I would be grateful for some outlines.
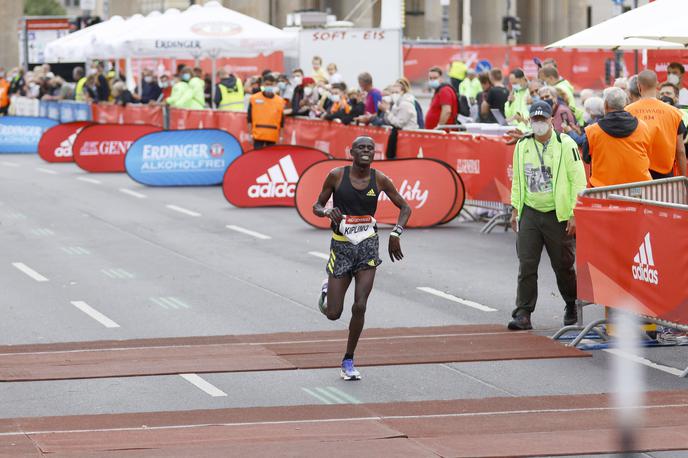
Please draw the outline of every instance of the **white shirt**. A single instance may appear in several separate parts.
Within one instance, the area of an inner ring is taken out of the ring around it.
[[[679,92],[679,99],[678,103],[679,105],[684,106],[688,105],[688,89],[685,88],[681,88]]]

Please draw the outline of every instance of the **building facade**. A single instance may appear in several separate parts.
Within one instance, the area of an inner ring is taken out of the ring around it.
[[[502,17],[506,15],[518,16],[521,20],[521,34],[518,44],[545,44],[550,43],[610,18],[620,11],[611,0],[472,0],[470,4],[471,24],[470,43],[475,44],[506,44],[506,36],[502,29]],[[299,10],[311,10],[328,11],[340,20],[351,20],[359,27],[375,27],[380,21],[382,0],[221,0],[223,5],[279,27],[285,27],[287,15]],[[405,17],[404,37],[411,39],[437,40],[441,38],[444,11],[441,0],[402,0]],[[193,3],[202,4],[208,0],[95,0],[95,7],[90,13],[104,18],[115,15],[128,16],[173,8],[184,9]],[[4,45],[0,51],[0,65],[7,67],[16,66],[18,61],[17,21],[22,15],[21,0],[0,0],[0,34]],[[450,40],[458,41],[464,39],[462,32],[464,2],[470,0],[449,0],[447,33]],[[66,9],[69,16],[79,16],[83,14],[81,0],[58,0]],[[626,0],[625,8],[631,8],[636,1],[640,7],[650,0]]]

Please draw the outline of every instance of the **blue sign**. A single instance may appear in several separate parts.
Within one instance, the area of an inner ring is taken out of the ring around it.
[[[50,128],[58,124],[58,122],[49,118],[41,117],[4,116],[0,118],[0,153],[31,153],[36,154],[38,149],[38,144],[44,132]]]
[[[480,73],[491,70],[492,66],[491,62],[486,59],[482,59],[484,60],[479,60],[476,65],[476,73]]]
[[[204,186],[221,184],[226,170],[230,163],[242,154],[241,146],[237,139],[225,131],[212,129],[162,131],[146,135],[138,139],[128,150],[125,160],[126,171],[132,179],[143,184],[153,186]]]

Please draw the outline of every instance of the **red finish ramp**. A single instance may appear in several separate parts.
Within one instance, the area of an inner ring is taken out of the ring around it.
[[[346,333],[342,331],[282,333],[276,335],[199,337],[195,338],[138,339],[133,341],[109,341],[0,347],[0,381],[23,381],[159,375],[185,373],[237,372],[326,368],[337,368],[346,342]],[[502,327],[490,326],[452,326],[419,328],[373,329],[365,331],[357,353],[358,366],[370,366],[548,358],[581,357],[590,355],[574,348],[566,347],[548,338],[525,332],[508,332]]]

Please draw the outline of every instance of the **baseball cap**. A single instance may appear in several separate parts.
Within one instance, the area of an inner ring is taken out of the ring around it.
[[[529,117],[532,118],[536,116],[542,116],[547,118],[551,118],[552,114],[552,108],[547,102],[539,101],[532,104],[529,111]]]

